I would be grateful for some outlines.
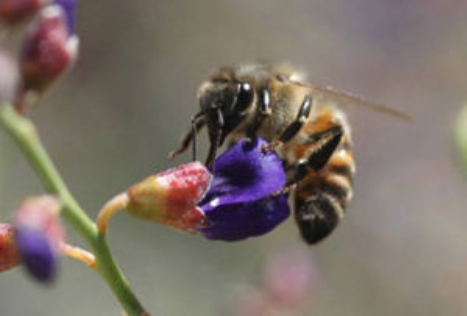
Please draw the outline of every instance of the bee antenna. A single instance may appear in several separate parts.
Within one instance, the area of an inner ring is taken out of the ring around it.
[[[191,126],[185,134],[182,139],[180,143],[179,148],[171,152],[169,156],[171,160],[176,156],[185,151],[189,146],[192,141],[196,141],[196,134],[201,128],[205,126],[206,120],[204,116],[207,112],[201,112],[192,117],[191,122]],[[193,148],[194,156],[195,161],[196,159],[196,143]]]

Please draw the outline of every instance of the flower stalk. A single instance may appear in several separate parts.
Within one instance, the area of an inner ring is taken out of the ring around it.
[[[96,270],[97,268],[96,260],[94,254],[91,253],[81,248],[64,243],[62,243],[60,249],[61,253],[66,256],[82,262],[88,265],[92,270]]]
[[[110,218],[118,212],[126,208],[129,202],[127,193],[121,193],[113,198],[105,204],[99,213],[97,218],[96,223],[98,230],[101,234],[105,234],[107,231],[108,225]]]
[[[107,242],[105,236],[99,233],[96,226],[73,197],[42,144],[33,123],[26,118],[18,114],[10,104],[2,104],[0,107],[0,123],[22,151],[41,181],[47,192],[56,196],[62,202],[62,215],[79,233],[88,243],[94,252],[97,265],[97,272],[101,275],[113,292],[125,311],[129,315],[141,315],[147,313],[132,291],[121,271],[115,262],[111,253]]]

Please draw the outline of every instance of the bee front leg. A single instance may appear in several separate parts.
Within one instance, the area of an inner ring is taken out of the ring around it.
[[[262,124],[267,118],[271,116],[272,112],[271,108],[270,95],[269,91],[267,89],[263,89],[260,96],[260,100],[258,109],[254,121],[250,127],[246,132],[246,137],[250,139],[250,140],[254,138]]]
[[[278,146],[283,143],[285,143],[289,141],[298,134],[298,133],[307,120],[311,111],[312,99],[310,96],[306,96],[303,101],[300,107],[297,117],[293,122],[288,125],[278,138],[274,140],[268,145],[262,148],[263,152],[268,152],[274,150]]]

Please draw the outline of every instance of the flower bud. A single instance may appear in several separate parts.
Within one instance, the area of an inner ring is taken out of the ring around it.
[[[14,223],[15,231],[14,235],[21,259],[26,269],[30,275],[39,281],[44,282],[52,281],[55,276],[57,268],[57,258],[60,252],[60,246],[64,239],[64,234],[59,217],[60,205],[58,201],[54,198],[49,196],[42,196],[25,200],[16,211]]]
[[[0,48],[0,67],[1,71],[0,82],[0,103],[10,103],[14,101],[17,86],[19,79],[19,75],[17,67],[17,63],[8,51]]]
[[[149,177],[137,184],[131,187],[127,192],[129,201],[126,210],[133,215],[143,219],[157,222],[184,231],[193,231],[200,227],[205,221],[204,213],[197,205],[209,187],[212,177],[208,170],[199,162],[193,162],[160,173]]]
[[[308,304],[315,295],[318,285],[319,274],[316,267],[307,252],[300,250],[286,250],[278,253],[268,260],[265,267],[263,285],[265,290],[276,304],[280,304],[292,308],[300,308]]]
[[[68,68],[73,64],[77,56],[78,43],[78,39],[74,32],[74,18],[75,0],[60,0],[42,9],[27,34],[22,49],[20,64],[21,72],[23,80],[23,85],[18,96],[20,100],[24,99],[30,92],[41,93],[51,84]]]
[[[19,258],[17,249],[13,237],[13,227],[8,224],[0,223],[0,272],[7,270],[18,265],[20,261]]]
[[[52,0],[0,0],[0,20],[7,24],[11,25],[19,23],[30,18],[40,10],[44,6],[52,2]]]

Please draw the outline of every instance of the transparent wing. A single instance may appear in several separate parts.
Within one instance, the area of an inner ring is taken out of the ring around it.
[[[297,82],[295,83],[304,86],[309,87],[312,91],[313,95],[322,97],[324,99],[328,99],[334,101],[340,105],[344,106],[349,105],[367,108],[374,111],[397,118],[405,120],[412,120],[411,116],[401,111],[376,103],[367,100],[363,98],[353,94],[345,91],[338,90],[330,86],[321,86],[313,83],[305,82]]]

